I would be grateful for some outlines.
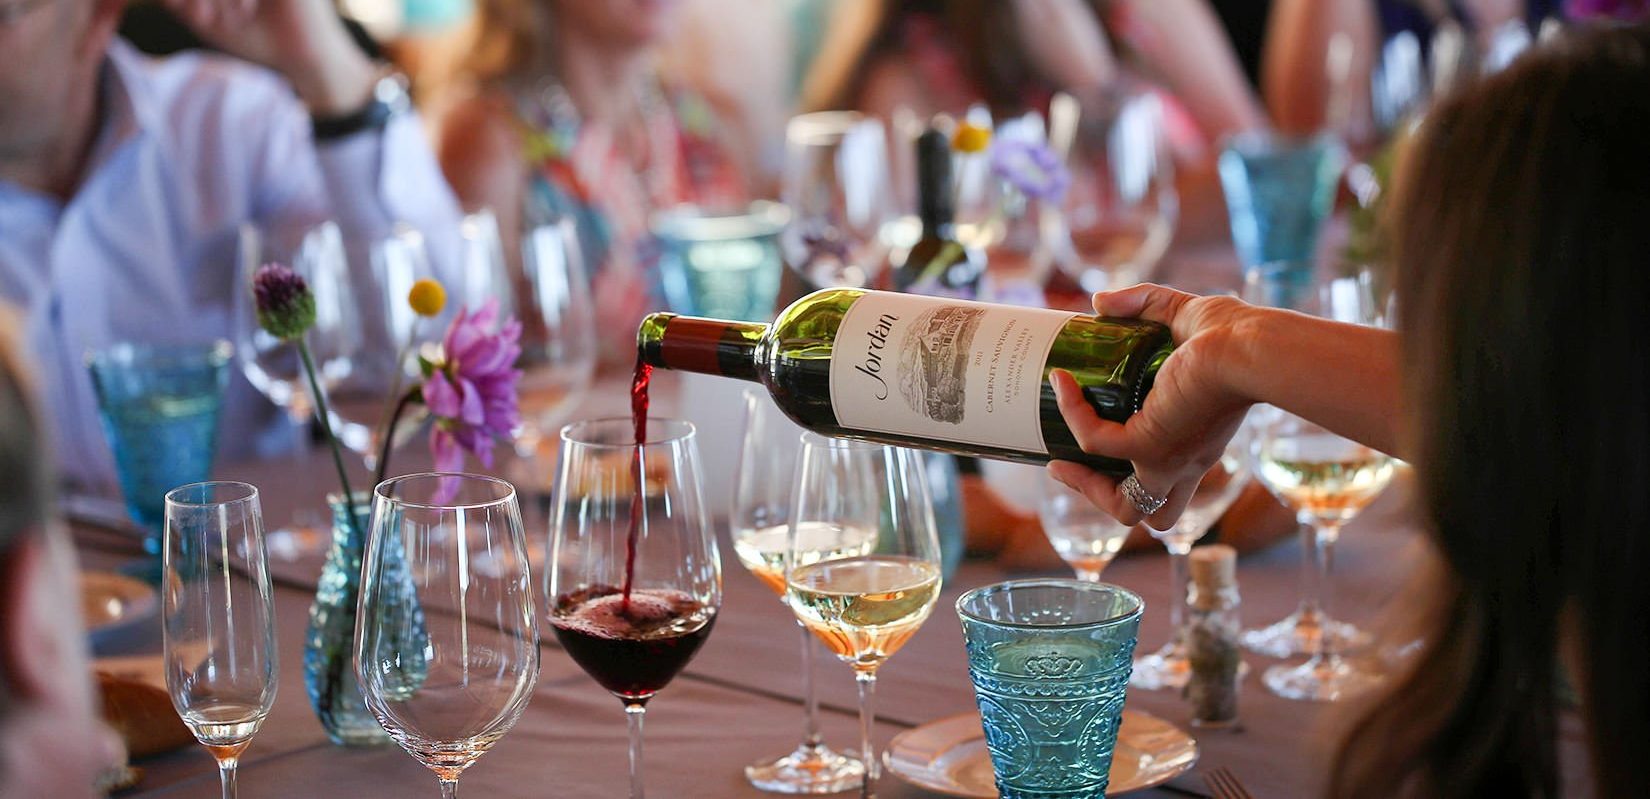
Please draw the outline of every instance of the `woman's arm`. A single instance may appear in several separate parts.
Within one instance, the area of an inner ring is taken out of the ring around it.
[[[1261,81],[1265,103],[1277,128],[1287,133],[1304,134],[1314,133],[1329,124],[1328,107],[1333,88],[1327,65],[1330,42],[1336,33],[1346,33],[1352,49],[1348,73],[1343,87],[1346,119],[1339,122],[1352,130],[1364,130],[1369,126],[1370,82],[1378,39],[1374,0],[1277,0],[1272,8],[1262,60]]]
[[[1051,379],[1064,418],[1084,451],[1131,460],[1140,484],[1155,496],[1168,496],[1168,505],[1145,521],[1162,530],[1176,521],[1205,472],[1217,460],[1252,403],[1270,403],[1379,450],[1402,456],[1399,446],[1402,428],[1397,339],[1390,331],[1343,324],[1286,311],[1254,307],[1230,297],[1197,297],[1158,286],[1144,285],[1096,295],[1095,306],[1100,315],[1154,320],[1170,326],[1178,347],[1163,365],[1142,409],[1124,424],[1103,420],[1092,410],[1069,373],[1056,372]],[[1069,461],[1050,464],[1051,473],[1127,524],[1141,521],[1141,515],[1119,491],[1117,481]]]
[[[454,104],[443,117],[437,134],[438,156],[442,170],[466,212],[490,209],[498,222],[502,246],[507,260],[512,267],[517,267],[527,176],[520,138],[501,99],[485,93],[478,93]]]

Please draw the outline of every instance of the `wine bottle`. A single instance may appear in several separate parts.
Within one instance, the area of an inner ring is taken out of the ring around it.
[[[639,360],[654,367],[720,375],[762,383],[785,413],[802,426],[819,433],[1005,460],[1039,463],[1054,459],[1076,461],[1116,477],[1129,474],[1130,463],[1082,452],[1060,414],[1047,375],[1052,368],[1070,370],[1099,416],[1121,423],[1139,409],[1173,343],[1168,329],[1158,323],[860,289],[834,288],[817,291],[794,302],[770,324],[712,320],[658,312],[644,318],[638,333]]]
[[[955,239],[952,158],[948,137],[931,127],[918,137],[916,143],[919,218],[922,228],[921,237],[910,249],[903,263],[894,270],[894,285],[900,291],[937,296],[973,298],[984,271],[983,254],[965,247]]]

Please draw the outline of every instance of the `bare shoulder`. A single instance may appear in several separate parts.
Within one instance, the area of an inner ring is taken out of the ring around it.
[[[437,153],[444,173],[466,207],[471,208],[497,204],[508,197],[500,195],[516,191],[526,168],[522,158],[522,142],[507,100],[497,91],[477,90],[456,99],[446,106],[436,126]]]

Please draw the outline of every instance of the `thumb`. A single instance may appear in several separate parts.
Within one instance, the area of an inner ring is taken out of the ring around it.
[[[1148,283],[1114,291],[1099,292],[1094,295],[1093,302],[1097,313],[1102,316],[1139,319],[1161,323],[1173,329],[1182,309],[1195,296],[1166,287]],[[1176,339],[1182,338],[1177,330]]]

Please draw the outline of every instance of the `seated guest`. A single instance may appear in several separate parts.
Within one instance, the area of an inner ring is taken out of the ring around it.
[[[64,530],[52,522],[53,492],[49,460],[36,431],[22,375],[12,355],[10,314],[0,314],[0,799],[86,799],[103,794],[93,790],[94,779],[124,758],[117,738],[98,718],[75,591],[75,558]]]
[[[1146,285],[1095,297],[1100,313],[1163,321],[1178,340],[1141,411],[1123,426],[1102,421],[1083,403],[1068,375],[1054,378],[1063,413],[1085,451],[1132,459],[1140,488],[1169,503],[1146,521],[1165,529],[1252,403],[1270,403],[1413,464],[1421,509],[1440,568],[1430,592],[1435,608],[1423,617],[1425,648],[1350,731],[1327,794],[1335,797],[1555,796],[1574,791],[1570,776],[1601,797],[1650,796],[1650,739],[1640,730],[1650,711],[1650,642],[1641,608],[1650,602],[1650,454],[1649,274],[1642,263],[1650,247],[1650,168],[1650,27],[1633,25],[1567,32],[1428,112],[1398,179],[1392,238],[1401,333],[1390,333]],[[1071,463],[1054,463],[1051,472],[1127,523],[1143,517],[1116,482]],[[1559,767],[1560,676],[1577,688],[1589,760]]]
[[[657,49],[672,27],[672,11],[623,0],[484,0],[469,92],[441,123],[440,150],[443,167],[467,210],[490,208],[498,217],[507,253],[513,253],[522,227],[568,216],[576,223],[586,263],[590,265],[604,362],[629,366],[633,359],[636,327],[644,314],[662,307],[656,279],[657,252],[648,222],[655,211],[686,203],[719,208],[743,203],[746,179],[724,148],[718,111],[700,95],[674,84],[656,68]]]
[[[457,211],[416,119],[400,110],[387,79],[353,43],[328,0],[255,0],[237,3],[175,3],[173,10],[214,48],[261,66],[196,52],[151,60],[114,35],[123,0],[0,0],[0,53],[25,68],[0,70],[0,297],[23,308],[26,346],[41,368],[54,448],[64,469],[77,480],[107,484],[113,471],[84,362],[86,351],[124,340],[178,343],[232,337],[232,301],[236,291],[237,227],[251,222],[276,238],[291,238],[326,219],[335,219],[352,246],[381,238],[399,221],[422,229],[439,260],[442,237],[456,233]],[[275,418],[238,376],[225,406],[224,455],[245,454],[257,426]]]

